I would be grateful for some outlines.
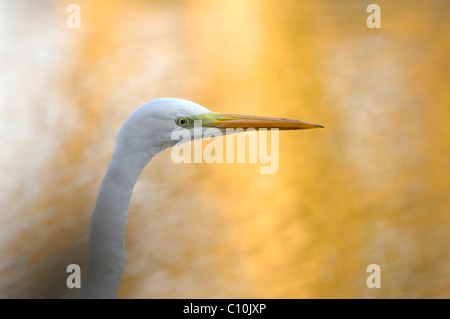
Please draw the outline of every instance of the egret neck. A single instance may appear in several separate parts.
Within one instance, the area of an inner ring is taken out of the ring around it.
[[[125,264],[125,235],[128,212],[128,208],[134,187],[142,171],[157,151],[151,152],[143,150],[139,152],[131,152],[118,143],[106,173],[102,181],[94,210],[91,216],[91,223],[88,268],[80,292],[80,298],[115,298],[119,289]]]

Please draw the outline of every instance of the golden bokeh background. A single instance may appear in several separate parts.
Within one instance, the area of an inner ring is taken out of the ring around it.
[[[369,29],[366,24],[368,1],[260,1],[256,0],[126,1],[75,1],[81,8],[81,29],[69,29],[66,25],[68,1],[1,1],[0,6],[0,194],[0,298],[74,298],[78,291],[66,288],[66,266],[75,262],[83,268],[87,261],[89,218],[114,147],[114,137],[124,120],[135,108],[155,98],[168,96],[190,99],[214,111],[294,118],[324,124],[323,130],[280,132],[280,169],[275,175],[260,175],[261,164],[173,164],[169,149],[156,156],[144,171],[135,188],[130,206],[126,237],[127,263],[118,298],[450,298],[450,174],[449,1],[375,1],[381,8],[381,29]],[[381,265],[381,289],[369,289],[366,285],[368,264]]]

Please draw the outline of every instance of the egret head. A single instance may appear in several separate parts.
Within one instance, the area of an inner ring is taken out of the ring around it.
[[[151,101],[140,107],[130,115],[120,130],[116,140],[118,145],[121,145],[127,149],[137,151],[152,148],[158,152],[163,150],[176,144],[179,140],[174,140],[172,133],[176,130],[190,130],[192,139],[201,138],[205,129],[214,128],[225,134],[227,129],[240,128],[246,129],[251,128],[259,129],[262,128],[276,128],[282,130],[286,130],[309,129],[323,126],[306,122],[281,118],[277,118],[212,112],[200,105],[190,101],[176,98],[160,98]],[[195,129],[200,123],[202,130]]]

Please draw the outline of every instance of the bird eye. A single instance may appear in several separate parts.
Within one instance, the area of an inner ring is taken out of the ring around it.
[[[180,117],[182,118],[178,118],[176,121],[176,124],[180,126],[186,126],[189,122],[190,121],[186,118],[184,117]]]

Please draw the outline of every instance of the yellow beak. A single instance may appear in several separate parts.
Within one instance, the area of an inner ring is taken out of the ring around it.
[[[264,128],[276,128],[282,130],[295,130],[302,129],[323,128],[322,125],[296,120],[282,118],[268,117],[222,113],[208,113],[196,117],[202,120],[202,127],[214,127],[222,129],[231,128],[253,128],[257,129]]]

